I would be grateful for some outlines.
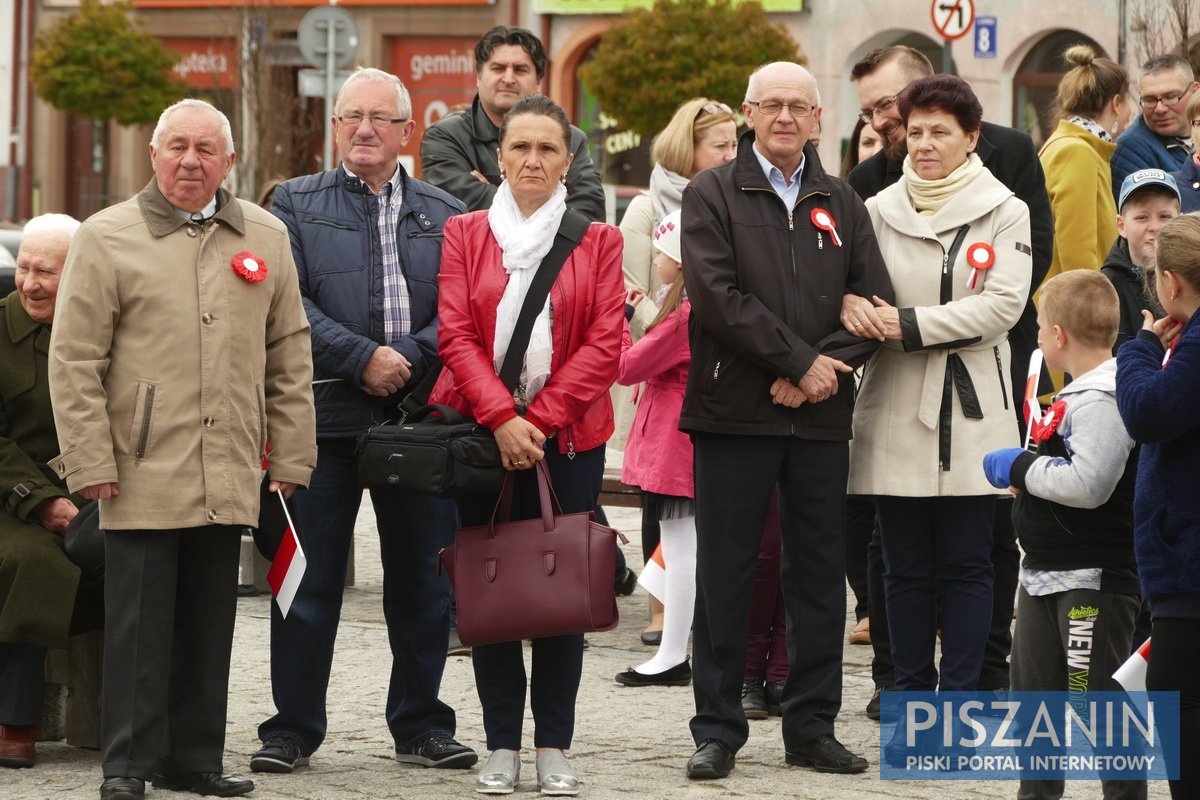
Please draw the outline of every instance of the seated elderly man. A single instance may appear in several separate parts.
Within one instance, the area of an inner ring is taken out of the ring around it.
[[[36,727],[42,711],[46,647],[64,647],[70,635],[95,624],[103,610],[100,591],[80,586],[80,571],[64,554],[63,536],[78,510],[77,503],[46,463],[58,450],[47,377],[47,357],[58,286],[70,241],[80,222],[63,214],[47,214],[29,221],[24,230],[15,273],[16,290],[0,301],[0,578],[0,767],[28,767],[34,765]]]

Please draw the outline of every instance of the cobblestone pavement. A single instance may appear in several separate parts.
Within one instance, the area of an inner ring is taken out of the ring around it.
[[[858,776],[831,776],[785,766],[779,719],[751,722],[751,736],[730,779],[692,784],[684,775],[684,764],[694,748],[687,725],[693,706],[691,688],[623,688],[612,681],[614,674],[649,657],[637,638],[647,619],[646,595],[640,588],[633,596],[619,599],[622,623],[614,632],[590,635],[578,705],[576,738],[569,756],[584,781],[582,796],[594,800],[652,800],[785,797],[813,800],[853,800],[857,798],[935,798],[945,800],[1016,797],[1016,783],[1011,781],[881,781],[878,770],[878,726],[862,713],[871,693],[869,646],[845,647],[844,701],[836,735],[852,750],[866,756],[873,766]],[[473,797],[474,771],[410,769],[395,762],[383,714],[390,659],[381,608],[382,581],[371,507],[365,503],[360,514],[356,540],[356,585],[347,589],[329,693],[329,736],[308,767],[291,775],[255,775],[257,800],[386,798],[400,800]],[[234,646],[225,770],[248,777],[248,756],[257,748],[256,725],[273,712],[269,679],[269,597],[240,599]],[[0,800],[96,798],[101,777],[98,752],[42,742],[36,769],[0,771]],[[480,709],[469,658],[450,658],[445,673],[441,695],[458,713],[458,739],[485,754]],[[631,538],[624,550],[631,564],[640,564],[639,511],[609,508],[610,522]],[[520,798],[537,793],[532,753],[526,750]],[[1099,796],[1098,784],[1068,783],[1069,800]],[[1150,799],[1163,800],[1169,796],[1164,783],[1151,785]],[[149,798],[184,797],[164,790],[149,790]],[[532,720],[526,712],[526,736],[532,740]]]

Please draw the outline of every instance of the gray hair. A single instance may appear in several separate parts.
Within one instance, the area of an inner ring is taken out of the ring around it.
[[[810,74],[802,65],[791,62],[772,62],[763,65],[755,69],[751,74],[747,83],[747,88],[744,100],[750,103],[752,95],[757,87],[757,80],[760,73],[769,68],[784,64],[794,66],[802,70],[808,77],[808,82],[814,96],[814,106],[821,107],[820,93],[815,77]]]
[[[23,238],[41,234],[61,234],[68,240],[73,236],[82,223],[70,215],[57,213],[48,213],[31,218],[24,226],[22,232]]]
[[[1141,65],[1141,75],[1145,76],[1167,71],[1176,71],[1190,83],[1195,79],[1193,67],[1188,60],[1177,54],[1162,54],[1151,57]]]
[[[379,69],[371,67],[359,67],[347,79],[339,92],[335,107],[335,114],[341,114],[341,98],[347,89],[354,83],[361,81],[366,81],[392,84],[396,90],[397,98],[397,113],[399,117],[408,120],[412,115],[412,105],[408,90],[397,76]]]
[[[205,101],[193,98],[186,98],[166,108],[160,115],[151,137],[151,146],[158,148],[170,118],[176,111],[186,108],[194,108],[210,111],[219,118],[219,126],[226,148],[227,154],[233,154],[235,150],[230,123],[226,115],[213,105]]]

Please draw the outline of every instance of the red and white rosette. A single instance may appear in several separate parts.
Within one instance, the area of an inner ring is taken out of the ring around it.
[[[836,229],[836,222],[830,212],[820,207],[812,209],[810,216],[810,220],[814,226],[829,233],[834,244],[839,247],[842,246],[842,241]]]
[[[977,285],[981,272],[992,267],[995,261],[995,251],[990,245],[984,242],[977,242],[968,246],[966,253],[966,260],[971,269],[967,284],[967,289],[975,289]]]
[[[268,274],[267,264],[264,260],[248,251],[242,251],[233,256],[231,260],[231,266],[235,273],[248,282],[255,283],[265,280]]]

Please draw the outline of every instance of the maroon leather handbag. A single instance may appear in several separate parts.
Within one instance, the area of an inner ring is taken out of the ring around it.
[[[544,461],[536,466],[541,515],[533,519],[509,520],[514,473],[508,473],[490,523],[457,530],[455,544],[439,552],[439,571],[446,571],[455,592],[459,637],[464,645],[478,645],[615,629],[619,620],[614,588],[616,541],[628,542],[618,531],[597,522],[593,512],[564,514],[553,492]]]

